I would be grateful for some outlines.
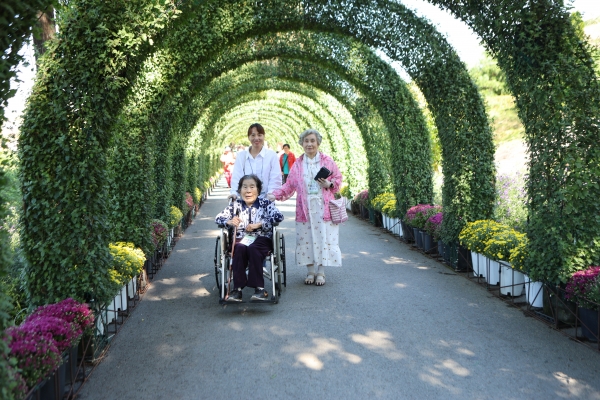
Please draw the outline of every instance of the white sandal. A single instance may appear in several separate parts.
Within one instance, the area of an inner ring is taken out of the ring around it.
[[[307,273],[307,277],[306,277],[304,282],[306,285],[310,285],[314,283],[315,281],[315,275],[316,274],[308,272],[310,273]]]
[[[325,274],[323,273],[317,273],[316,276],[315,285],[318,286],[324,286],[325,284]]]

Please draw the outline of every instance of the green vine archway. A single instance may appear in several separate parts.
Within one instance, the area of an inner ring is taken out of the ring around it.
[[[249,38],[260,38],[272,32],[310,31],[343,34],[384,52],[390,59],[400,62],[422,91],[434,116],[442,144],[445,213],[444,239],[454,240],[464,221],[490,217],[494,197],[493,148],[489,126],[481,100],[462,63],[444,39],[428,23],[394,2],[300,1],[271,1],[258,3],[182,1],[178,3],[136,0],[123,4],[96,0],[73,0],[60,21],[60,34],[43,60],[23,126],[20,147],[24,203],[22,239],[28,266],[26,273],[32,303],[54,301],[67,294],[83,298],[104,296],[103,272],[109,262],[106,244],[111,236],[110,209],[106,201],[110,188],[125,198],[125,185],[110,187],[112,171],[132,172],[109,155],[113,144],[124,141],[119,118],[133,115],[131,138],[152,154],[136,175],[126,175],[126,179],[154,177],[147,187],[172,187],[156,198],[139,220],[132,218],[129,223],[143,220],[151,213],[161,215],[190,181],[180,175],[185,169],[185,145],[196,124],[189,104],[178,102],[191,88],[183,86],[207,62],[226,49]],[[582,223],[598,214],[590,199],[600,190],[592,184],[597,173],[597,148],[592,139],[597,137],[598,82],[589,65],[589,50],[576,42],[562,7],[543,0],[532,7],[528,2],[438,1],[431,2],[447,7],[472,25],[499,59],[515,95],[532,154],[529,192],[532,199],[530,231],[532,262],[545,265],[537,272],[553,280],[563,280],[566,273],[598,258],[589,247],[599,235],[597,224]],[[196,154],[205,171],[214,168],[217,159],[204,150]],[[373,110],[383,118],[390,112],[372,100]],[[546,238],[555,250],[548,256],[540,247]],[[514,22],[507,31],[499,21],[499,14]],[[157,113],[165,117],[160,122],[153,118]],[[555,232],[564,229],[565,239]],[[384,101],[382,93],[375,100]]]

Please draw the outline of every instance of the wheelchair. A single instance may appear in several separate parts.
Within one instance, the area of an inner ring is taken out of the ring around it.
[[[242,301],[242,303],[252,302],[253,303],[270,303],[274,304],[278,303],[280,297],[283,289],[286,285],[286,269],[285,242],[284,235],[277,228],[278,224],[274,223],[272,229],[273,247],[263,262],[263,275],[266,280],[271,280],[271,296],[270,300],[260,301]],[[235,304],[237,303],[227,302],[226,298],[230,290],[234,289],[233,276],[233,271],[231,268],[231,251],[234,238],[233,228],[219,223],[220,233],[216,240],[214,260],[216,284],[219,291],[219,304]]]

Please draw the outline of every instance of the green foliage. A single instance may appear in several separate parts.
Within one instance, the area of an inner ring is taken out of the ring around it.
[[[54,1],[47,0],[3,0],[1,8],[0,29],[0,50],[3,56],[0,59],[0,126],[4,121],[4,110],[7,104],[8,99],[14,96],[16,90],[11,90],[10,85],[11,79],[16,78],[16,66],[23,60],[22,56],[18,53],[31,34],[33,26],[37,19],[37,12],[44,9]]]
[[[518,173],[513,176],[502,175],[497,177],[496,186],[497,197],[494,212],[494,219],[497,221],[521,232],[525,232],[527,217],[527,198],[525,184],[525,176]]]
[[[482,59],[477,67],[472,68],[469,72],[480,91],[491,93],[497,95],[508,95],[510,93],[507,87],[504,74],[493,59],[487,53],[486,56]]]

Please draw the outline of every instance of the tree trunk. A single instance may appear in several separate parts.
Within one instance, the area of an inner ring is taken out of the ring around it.
[[[38,19],[34,28],[33,35],[33,43],[34,43],[36,63],[37,63],[39,59],[46,51],[45,42],[55,37],[55,31],[54,10],[53,6],[49,6],[45,11],[38,11],[37,15]]]

